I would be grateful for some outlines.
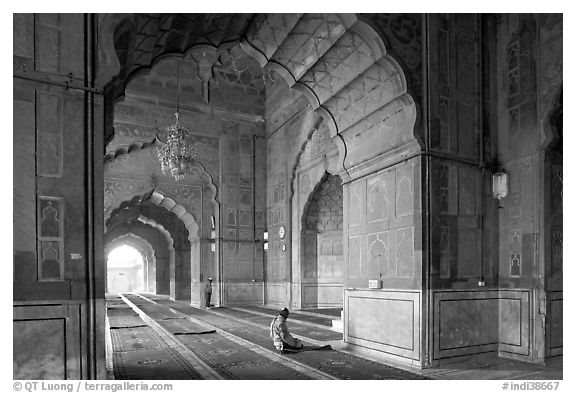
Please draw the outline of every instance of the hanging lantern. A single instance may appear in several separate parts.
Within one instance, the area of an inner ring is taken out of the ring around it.
[[[179,60],[177,63],[177,109],[175,115],[176,121],[167,127],[167,141],[162,141],[157,135],[156,139],[162,143],[162,146],[157,147],[158,158],[161,165],[161,169],[164,174],[169,174],[178,181],[184,179],[187,173],[190,173],[197,151],[196,147],[190,144],[187,139],[189,132],[182,124],[179,117]]]

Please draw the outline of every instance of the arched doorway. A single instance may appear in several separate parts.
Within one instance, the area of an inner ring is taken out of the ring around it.
[[[135,249],[142,255],[144,263],[144,276],[145,280],[144,287],[144,291],[148,292],[157,293],[157,281],[161,278],[163,269],[165,269],[165,260],[167,252],[163,243],[158,241],[158,235],[160,235],[155,228],[147,227],[143,224],[139,227],[133,227],[126,224],[121,226],[116,226],[113,230],[106,233],[104,253],[107,255],[113,250],[123,245],[129,246]],[[157,249],[160,260],[160,277],[157,274]]]
[[[138,292],[144,291],[147,280],[144,259],[141,253],[133,247],[126,244],[124,244],[115,248],[108,253],[107,260],[107,284],[106,293],[113,293]]]
[[[311,195],[302,217],[302,231],[301,236],[302,248],[302,306],[307,307],[342,307],[343,253],[343,192],[342,181],[339,176],[326,173]]]

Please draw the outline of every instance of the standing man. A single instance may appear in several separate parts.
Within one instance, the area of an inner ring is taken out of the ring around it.
[[[301,340],[295,338],[289,333],[286,322],[289,315],[289,310],[285,307],[272,322],[270,326],[270,336],[273,340],[275,347],[280,354],[283,354],[290,351],[295,351],[303,348],[303,344]]]
[[[205,304],[206,308],[209,308],[210,306],[212,290],[212,278],[208,278],[208,282],[206,285],[204,289],[205,299]]]

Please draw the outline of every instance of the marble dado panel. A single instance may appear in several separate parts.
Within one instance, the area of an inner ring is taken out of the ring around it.
[[[357,290],[344,289],[345,322],[345,334],[344,341],[384,352],[404,361],[419,361],[421,355],[420,340],[421,324],[420,315],[421,299],[420,292],[414,291]]]
[[[263,304],[263,282],[226,282],[224,285],[224,296],[225,304],[229,305],[250,304]]]
[[[302,307],[342,307],[343,301],[343,285],[337,281],[336,283],[302,283]]]
[[[28,303],[22,303],[13,306],[13,378],[21,380],[26,379],[42,380],[47,379],[82,379],[81,329],[82,308],[80,304],[56,305],[48,305]]]
[[[547,332],[547,355],[552,356],[563,355],[563,292],[559,291],[549,293],[548,297],[547,316],[548,327]]]
[[[277,305],[288,306],[290,297],[289,295],[290,287],[290,282],[266,282],[266,290],[265,288],[266,296],[266,303],[270,305]]]
[[[519,355],[528,355],[529,348],[530,314],[530,290],[470,290],[468,291],[437,291],[433,293],[433,360],[438,361],[461,356],[490,352],[508,353]]]

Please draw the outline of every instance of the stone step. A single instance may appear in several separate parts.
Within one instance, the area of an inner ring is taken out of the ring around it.
[[[344,313],[345,312],[341,311],[341,317],[338,319],[333,319],[332,322],[332,330],[334,330],[343,333],[343,321]]]

